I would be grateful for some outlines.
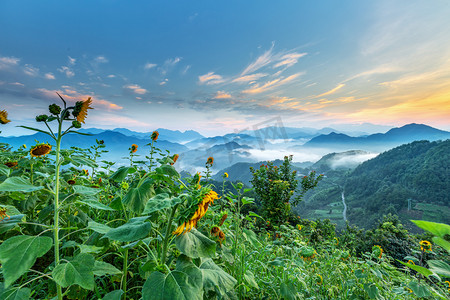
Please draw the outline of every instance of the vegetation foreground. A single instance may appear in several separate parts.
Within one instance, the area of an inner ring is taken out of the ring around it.
[[[374,229],[365,231],[349,226],[337,236],[334,225],[328,220],[309,221],[293,214],[290,207],[299,203],[306,192],[314,188],[323,177],[312,172],[299,180],[295,171],[291,171],[291,157],[285,157],[281,167],[270,163],[251,170],[253,189],[246,189],[242,183],[230,181],[226,172],[222,177],[224,182],[212,184],[210,167],[215,163],[213,157],[206,158],[205,171],[183,179],[173,166],[179,157],[157,148],[158,132],[151,134],[150,152],[143,158],[136,154],[139,145],[129,145],[129,165],[112,170],[115,163],[101,160],[105,145],[102,140],[87,149],[77,148],[61,149],[61,140],[67,134],[82,134],[73,129],[80,128],[91,108],[91,100],[80,101],[69,107],[61,96],[63,106],[49,105],[49,115],[37,115],[36,121],[45,125],[45,129],[21,127],[48,134],[53,140],[52,144],[38,143],[32,147],[25,145],[15,150],[5,144],[0,144],[0,299],[295,299],[449,299],[450,291],[449,241],[450,225],[421,221],[412,221],[427,232],[421,236],[410,235],[396,216],[386,215]],[[6,111],[0,111],[0,124],[9,123]]]

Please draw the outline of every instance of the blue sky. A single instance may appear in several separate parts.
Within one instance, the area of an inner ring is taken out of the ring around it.
[[[106,128],[126,127],[138,131],[149,131],[161,127],[180,130],[193,129],[207,135],[243,130],[254,124],[263,124],[274,118],[281,118],[284,125],[298,127],[308,126],[319,128],[329,126],[345,129],[355,128],[364,123],[398,126],[413,122],[424,123],[450,131],[450,41],[448,34],[450,26],[450,6],[448,1],[151,1],[37,1],[3,0],[0,5],[0,109],[6,109],[12,122],[2,127],[3,135],[20,133],[15,125],[34,125],[34,116],[46,112],[48,104],[58,102],[57,91],[70,101],[84,100],[91,95],[95,110],[90,111],[86,126]]]

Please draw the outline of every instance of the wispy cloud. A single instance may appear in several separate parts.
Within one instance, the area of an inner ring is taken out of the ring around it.
[[[75,74],[73,70],[67,66],[61,66],[61,67],[57,69],[60,72],[66,75],[67,78],[70,78],[74,76]]]
[[[245,83],[257,80],[268,75],[269,74],[263,73],[256,73],[254,74],[241,76],[233,80],[232,82],[243,83]]]
[[[299,59],[300,58],[308,54],[306,53],[291,53],[281,56],[280,61],[275,64],[274,67],[275,68],[281,67],[282,66],[286,67],[290,67],[297,63]]]
[[[217,84],[221,83],[225,81],[221,75],[215,74],[213,73],[215,72],[210,72],[206,74],[199,76],[199,83],[202,84],[212,85],[213,84]]]
[[[72,66],[75,65],[76,61],[76,59],[69,56],[68,57],[68,64]]]
[[[267,82],[263,84],[262,85],[257,83],[248,89],[245,90],[241,92],[243,93],[248,94],[255,94],[265,92],[273,89],[290,82],[298,77],[304,73],[298,73],[292,75],[285,78],[280,78],[270,81]]]
[[[274,46],[274,42],[270,49],[265,52],[254,61],[254,62],[247,66],[241,74],[241,76],[243,76],[256,71],[261,68],[265,66],[266,66],[272,62],[272,51]]]
[[[154,68],[158,65],[157,64],[151,63],[147,63],[144,65],[144,69],[147,70]]]
[[[147,93],[148,91],[145,89],[136,84],[131,84],[123,86],[124,88],[129,90],[137,94],[138,94],[142,95]]]
[[[99,55],[101,56],[97,56],[94,60],[97,64],[106,63],[110,62],[109,61],[105,56]]]
[[[31,66],[33,65],[26,64],[23,70],[26,75],[30,76],[35,77],[39,75],[39,69],[35,67]]]
[[[160,68],[158,68],[161,74],[164,75],[165,75],[173,69],[182,59],[181,57],[174,57],[176,58],[167,59],[164,63]]]
[[[213,98],[214,99],[228,99],[233,97],[229,94],[223,91],[218,91]]]
[[[316,98],[318,98],[333,94],[337,92],[339,90],[345,86],[346,85],[342,83],[338,85],[334,88],[328,91],[316,96]]]

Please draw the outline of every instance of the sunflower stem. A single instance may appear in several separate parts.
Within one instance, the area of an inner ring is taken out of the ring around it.
[[[160,253],[161,261],[161,265],[165,264],[167,255],[167,249],[169,241],[170,235],[171,237],[170,230],[171,232],[172,223],[175,213],[178,207],[178,204],[173,207],[167,223],[162,250],[161,255]]]
[[[59,191],[60,183],[59,185],[60,169],[61,165],[60,160],[60,150],[61,142],[62,134],[61,136],[62,126],[62,121],[59,121],[58,132],[56,143],[56,158],[55,167],[56,165],[54,196],[54,244],[55,266],[57,266],[60,260],[59,253]],[[62,287],[56,282],[57,290],[57,294],[58,300],[62,300]]]

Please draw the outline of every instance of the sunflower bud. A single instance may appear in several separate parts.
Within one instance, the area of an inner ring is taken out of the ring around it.
[[[56,104],[51,104],[49,107],[49,112],[54,115],[59,115],[61,111],[61,107]]]
[[[36,121],[39,122],[43,122],[47,121],[49,117],[47,115],[44,114],[36,116]]]
[[[77,121],[73,121],[72,124],[73,127],[76,128],[81,128],[81,126],[82,126],[80,122]]]

